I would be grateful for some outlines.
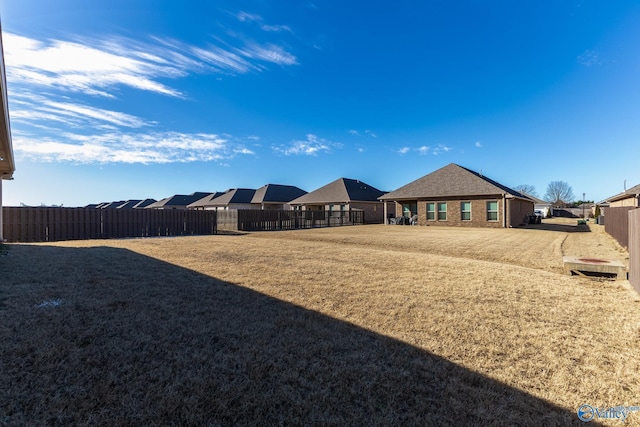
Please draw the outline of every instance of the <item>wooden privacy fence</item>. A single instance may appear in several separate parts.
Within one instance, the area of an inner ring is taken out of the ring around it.
[[[133,209],[58,208],[28,207],[3,207],[4,222],[3,229],[4,238],[11,242],[34,242],[89,239],[171,236],[205,234],[215,234],[217,230],[216,211],[175,210]]]
[[[265,231],[288,230],[308,228],[327,227],[353,225],[364,225],[364,212],[360,210],[355,210],[340,212],[319,211],[269,210],[219,210],[218,215],[218,229],[233,231]]]
[[[630,283],[639,294],[640,292],[640,209],[636,209],[628,212],[629,235],[628,236],[629,268],[629,279]]]
[[[637,208],[634,207],[604,207],[605,231],[615,239],[616,239],[621,246],[628,248],[629,240],[629,211]]]

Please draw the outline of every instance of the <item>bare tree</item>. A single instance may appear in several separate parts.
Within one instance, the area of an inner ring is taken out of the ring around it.
[[[533,185],[525,184],[521,184],[516,186],[513,189],[523,194],[533,196],[538,198],[538,194]]]
[[[556,206],[563,206],[568,204],[574,200],[574,195],[571,186],[567,183],[563,181],[553,181],[548,184],[546,192],[544,197],[546,201],[552,203]]]

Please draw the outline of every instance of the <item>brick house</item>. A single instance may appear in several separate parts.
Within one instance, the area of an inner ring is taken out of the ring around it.
[[[289,203],[293,209],[300,210],[317,210],[329,212],[331,216],[343,216],[351,210],[360,210],[364,212],[364,223],[383,223],[384,219],[384,203],[379,200],[379,197],[386,193],[361,181],[347,178],[340,178],[316,190],[306,194],[293,200]]]
[[[187,206],[190,209],[219,210],[246,209],[256,209],[256,206],[250,203],[256,192],[256,189],[238,188],[234,188],[222,193],[214,193]]]
[[[599,204],[607,203],[609,207],[640,207],[640,185],[636,185],[623,192],[616,195],[608,198]]]
[[[251,205],[255,205],[254,209],[271,210],[290,210],[291,208],[290,202],[293,200],[306,194],[307,192],[295,186],[274,184],[268,184],[257,189],[251,201]]]
[[[395,212],[385,212],[385,217],[400,216],[410,217],[417,216],[417,225],[444,226],[461,226],[503,228],[527,224],[528,216],[534,214],[534,202],[527,196],[494,181],[478,173],[453,163],[452,163],[383,196],[379,200],[394,202]]]

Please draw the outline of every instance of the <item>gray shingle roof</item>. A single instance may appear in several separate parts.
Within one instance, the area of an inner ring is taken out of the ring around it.
[[[345,178],[341,178],[316,190],[306,194],[291,201],[290,203],[298,205],[305,204],[348,203],[358,201],[378,201],[378,198],[384,194],[384,192],[359,180]]]
[[[307,192],[295,186],[272,184],[268,184],[256,190],[251,202],[255,204],[268,203],[287,203],[303,195],[307,194]]]
[[[209,204],[212,200],[225,194],[224,192],[215,192],[210,194],[210,195],[200,199],[186,206],[189,208],[204,207],[209,205]]]
[[[141,201],[133,206],[134,209],[140,209],[144,208],[149,205],[156,202],[156,200],[154,199],[148,198],[150,199],[145,199]]]
[[[519,198],[530,200],[527,196],[494,181],[476,172],[453,163],[435,171],[380,197],[381,200],[391,200],[467,196],[501,195],[506,193]]]
[[[615,201],[634,197],[638,194],[640,194],[640,184],[630,188],[623,192],[615,195],[604,200],[600,203],[607,203]]]
[[[158,208],[168,206],[186,206],[211,194],[210,192],[195,192],[189,195],[176,195],[169,197],[163,199],[157,202],[150,204],[145,208]]]
[[[211,200],[206,206],[226,206],[230,204],[250,204],[256,190],[252,189],[240,188],[231,189],[219,196]]]
[[[536,204],[551,204],[550,202],[543,200],[531,195],[526,193],[521,193],[523,194],[533,201]]]

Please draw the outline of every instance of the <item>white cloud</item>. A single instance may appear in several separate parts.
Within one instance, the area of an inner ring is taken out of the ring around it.
[[[453,148],[440,143],[437,147],[432,147],[424,145],[417,148],[408,147],[408,146],[403,147],[396,151],[398,154],[403,155],[415,151],[420,155],[424,155],[431,154],[436,156],[444,152],[448,152],[454,149]]]
[[[241,22],[261,22],[263,18],[259,15],[249,13],[247,12],[241,11],[236,14],[237,19]]]
[[[599,55],[598,51],[594,50],[587,50],[577,57],[577,62],[580,64],[587,67],[591,67],[596,65],[600,65],[602,62]]]
[[[417,149],[420,155],[425,155],[429,153],[430,147],[428,146],[422,146]]]
[[[7,78],[10,82],[56,88],[63,91],[82,92],[94,95],[113,96],[107,89],[116,86],[128,86],[169,96],[183,96],[180,92],[153,80],[159,77],[172,77],[186,75],[186,71],[151,60],[152,56],[142,59],[138,52],[131,52],[130,46],[118,43],[114,40],[87,40],[83,43],[58,40],[51,40],[44,42],[11,33],[4,33],[4,43]]]
[[[293,55],[287,52],[281,47],[276,45],[270,44],[263,46],[253,43],[249,44],[243,49],[237,50],[245,57],[273,63],[281,65],[293,65],[297,64],[297,58]]]
[[[292,32],[291,28],[286,25],[274,25],[264,24],[262,16],[255,14],[247,13],[249,12],[240,11],[235,15],[237,19],[241,22],[255,22],[260,24],[260,28],[264,31],[269,32]]]
[[[453,150],[453,148],[442,144],[440,144],[432,150],[433,155],[438,155],[443,152],[448,152],[452,150]]]
[[[234,47],[220,42],[221,45],[210,44],[205,47],[189,45],[178,41],[153,38],[145,43],[134,40],[116,37],[98,39],[86,38],[73,41],[53,39],[42,41],[11,33],[4,33],[5,61],[8,81],[13,84],[52,88],[64,92],[76,92],[105,97],[115,97],[114,90],[122,86],[173,97],[185,97],[183,93],[160,82],[164,78],[176,79],[192,73],[244,73],[264,70],[267,63],[285,66],[297,64],[297,58],[282,47],[272,43],[260,44],[253,42],[247,43],[236,41],[241,46]]]
[[[477,148],[481,148],[484,146],[478,141],[477,142],[476,140],[475,145]]]
[[[284,146],[273,147],[274,150],[285,155],[310,155],[315,156],[320,153],[328,153],[331,151],[331,147],[338,147],[342,144],[330,142],[324,139],[320,138],[313,134],[306,135],[306,140],[298,140],[292,141],[290,145]]]
[[[363,132],[353,129],[351,130],[349,130],[348,133],[355,136],[362,136],[363,134],[368,136],[372,138],[377,138],[377,137],[376,133],[371,130],[364,130]]]
[[[50,127],[55,123],[75,128],[85,127],[96,128],[113,128],[117,127],[138,128],[153,124],[138,117],[126,113],[98,108],[83,104],[76,104],[66,101],[60,101],[27,92],[19,92],[12,96],[10,115],[12,122],[26,124],[32,126]]]
[[[14,135],[14,150],[17,156],[44,161],[65,161],[81,163],[166,163],[204,161],[221,161],[230,159],[239,154],[252,155],[252,151],[228,139],[215,134],[191,134],[171,132],[143,134],[114,132],[100,134],[86,135],[67,133],[54,137],[31,136],[21,133]]]
[[[264,31],[271,32],[289,32],[291,33],[292,31],[290,27],[286,25],[262,25],[261,27]]]
[[[255,154],[255,152],[246,148],[247,147],[240,147],[235,149],[234,148],[233,152],[238,154],[253,155]]]

